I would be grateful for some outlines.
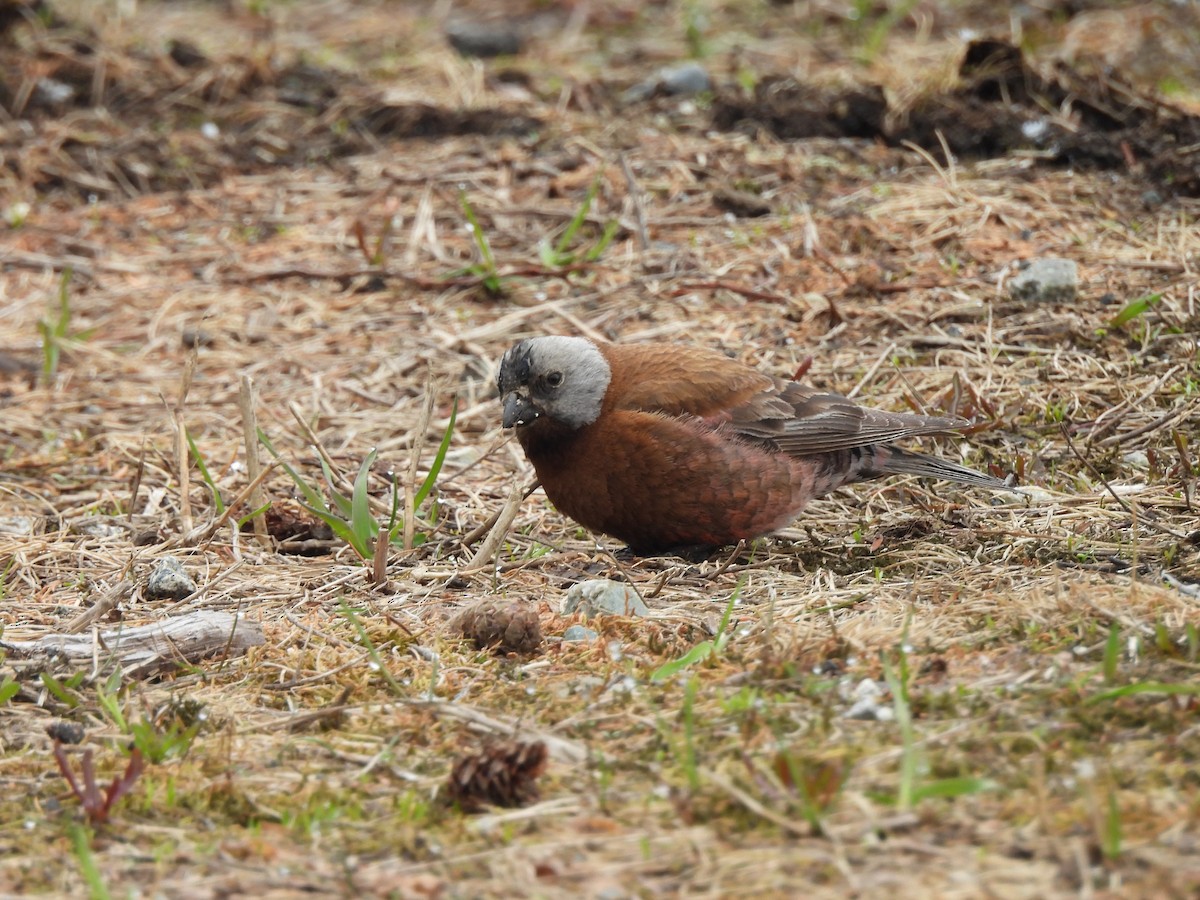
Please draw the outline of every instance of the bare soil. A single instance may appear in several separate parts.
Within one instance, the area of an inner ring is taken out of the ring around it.
[[[1200,380],[1197,257],[1200,245],[1200,27],[1193,5],[1066,4],[794,3],[85,3],[0,3],[0,650],[0,894],[227,896],[1190,896],[1200,889],[1200,681]],[[781,533],[701,560],[638,557],[582,530],[551,508],[499,421],[494,366],[512,341],[544,333],[699,343],[885,408],[948,411],[974,423],[936,451],[1019,484],[1013,497],[900,479],[838,492]],[[284,464],[326,499],[360,490],[375,525],[401,519],[394,541],[359,552],[317,515]],[[123,629],[228,619],[247,632],[130,662]],[[1076,299],[1054,304],[1013,300],[1006,286],[1024,260],[1073,259],[1081,277]],[[651,611],[643,617],[563,615],[565,591],[593,577],[630,583]],[[445,37],[464,21],[521,44],[516,56],[464,58]],[[628,90],[692,59],[712,81],[699,93]],[[154,600],[148,574],[167,555],[179,559],[198,589]],[[260,442],[258,496],[246,447],[249,409],[281,462]],[[451,439],[430,497],[414,502],[454,415]],[[562,639],[574,623],[596,630],[594,642]]]

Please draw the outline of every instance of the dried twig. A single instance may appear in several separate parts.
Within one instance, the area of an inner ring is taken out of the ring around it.
[[[501,510],[494,517],[494,522],[486,538],[460,574],[468,574],[486,568],[491,562],[508,532],[523,500],[528,496],[537,485],[527,490],[521,487],[519,482],[514,481],[509,496]],[[468,545],[464,539],[464,546]]]

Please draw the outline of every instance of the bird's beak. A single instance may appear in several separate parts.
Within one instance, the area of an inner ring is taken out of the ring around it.
[[[502,422],[503,428],[509,428],[527,426],[539,417],[540,413],[529,398],[516,391],[511,391],[504,399]]]

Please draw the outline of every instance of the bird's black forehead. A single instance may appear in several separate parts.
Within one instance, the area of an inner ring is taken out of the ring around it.
[[[532,342],[528,340],[523,340],[508,350],[502,359],[497,380],[499,392],[502,396],[512,390],[528,384],[531,378],[533,367],[531,356]]]

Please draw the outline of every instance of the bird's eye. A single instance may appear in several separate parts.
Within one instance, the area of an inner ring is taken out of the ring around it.
[[[557,371],[547,374],[546,381],[551,387],[559,387],[563,382],[564,378],[562,373]]]

